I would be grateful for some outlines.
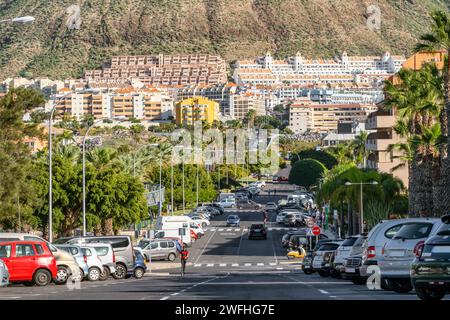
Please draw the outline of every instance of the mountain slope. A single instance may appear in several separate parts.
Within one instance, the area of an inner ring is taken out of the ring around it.
[[[449,0],[381,0],[377,1],[363,0],[80,0],[76,1],[54,0],[2,0],[0,4],[0,18],[4,19],[24,15],[33,15],[37,20],[31,25],[0,24],[0,78],[19,75],[36,76],[46,76],[57,78],[80,76],[85,68],[97,68],[111,56],[122,54],[179,53],[199,52],[220,54],[229,61],[240,58],[260,55],[269,49],[277,56],[293,55],[298,49],[305,56],[332,56],[345,50],[350,54],[379,54],[387,50],[395,54],[410,54],[420,34],[428,28],[429,21],[428,12],[434,8],[447,8]],[[374,3],[381,9],[381,31],[371,31],[366,25],[366,7]],[[81,26],[79,30],[67,29],[66,22],[70,14],[65,11],[74,3],[80,6]]]

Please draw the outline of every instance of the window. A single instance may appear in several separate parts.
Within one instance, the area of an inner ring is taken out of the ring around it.
[[[385,237],[389,239],[392,239],[393,237],[399,230],[403,225],[404,224],[400,224],[398,225],[397,225],[388,229],[385,233]]]
[[[168,246],[167,242],[160,242],[160,247],[164,249],[168,248]]]
[[[353,237],[345,239],[341,246],[346,247],[348,247],[353,246],[353,245],[357,239],[356,237]]]
[[[24,240],[27,241],[43,241],[43,239],[39,238],[40,237],[28,236],[24,236]]]
[[[175,243],[173,242],[168,242],[168,247],[170,248],[174,248],[175,247]]]
[[[400,230],[395,234],[394,239],[419,239],[428,237],[429,233],[430,233],[433,226],[433,224],[429,223],[407,223],[409,224],[404,224]]]
[[[70,253],[75,256],[76,255],[79,253],[79,249],[76,247],[70,247],[68,248],[69,252]]]
[[[35,246],[36,251],[38,255],[42,255],[44,254],[44,250],[42,246],[43,245],[37,244]]]
[[[157,249],[158,247],[158,243],[156,242],[152,242],[151,245],[151,250]]]
[[[107,247],[95,247],[96,253],[97,251],[98,256],[106,256],[108,254],[109,248]]]
[[[35,253],[32,245],[30,244],[17,244],[16,247],[16,257],[33,256],[35,255]]]
[[[11,245],[1,245],[0,248],[0,258],[9,258],[11,255]]]
[[[83,255],[88,256],[92,256],[92,254],[91,250],[86,248],[82,248],[82,251]]]

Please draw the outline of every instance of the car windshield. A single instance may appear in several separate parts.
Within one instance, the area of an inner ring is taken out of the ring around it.
[[[429,235],[434,224],[430,223],[409,223],[404,225],[400,228],[400,229],[395,235],[393,239],[416,239],[427,238]]]
[[[262,229],[264,226],[261,224],[255,224],[251,226],[251,229]]]
[[[360,237],[355,241],[353,246],[356,247],[362,247],[366,239],[367,238],[362,236]]]
[[[336,244],[323,244],[319,247],[318,251],[333,251],[337,249],[338,245]]]

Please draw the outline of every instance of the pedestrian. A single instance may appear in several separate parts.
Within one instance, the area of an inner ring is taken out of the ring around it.
[[[276,195],[276,189],[272,190],[274,191],[274,195]]]
[[[186,265],[187,260],[189,256],[189,252],[186,250],[186,246],[184,244],[180,253],[181,265],[182,269],[181,276],[184,277]]]

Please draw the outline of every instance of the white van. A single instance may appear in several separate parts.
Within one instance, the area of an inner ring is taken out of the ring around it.
[[[191,222],[196,222],[188,216],[159,216],[156,221],[155,228],[157,230],[173,229],[184,228],[188,228]]]
[[[174,229],[155,230],[154,238],[157,239],[167,238],[174,239],[179,239],[185,244],[189,247],[192,245],[192,240],[190,230],[189,228],[182,228],[186,231],[184,231],[184,235],[182,237],[179,233],[179,228]]]

